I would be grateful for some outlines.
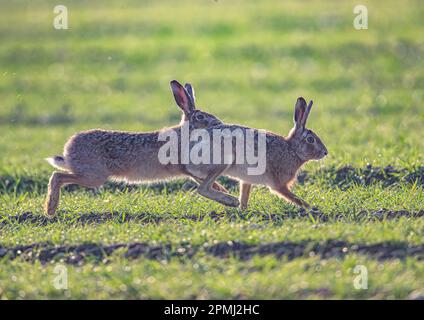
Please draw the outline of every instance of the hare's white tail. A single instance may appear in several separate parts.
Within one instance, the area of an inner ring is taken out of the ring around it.
[[[51,165],[56,168],[64,170],[69,170],[69,168],[64,157],[62,156],[56,156],[52,157],[46,158],[44,159]]]

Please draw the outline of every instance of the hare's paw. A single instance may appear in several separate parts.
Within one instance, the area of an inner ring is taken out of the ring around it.
[[[240,210],[246,210],[248,206],[246,205],[248,204],[242,203],[241,202],[239,206],[238,206]]]
[[[240,203],[238,199],[232,196],[226,195],[222,199],[222,203],[227,206],[235,207],[239,207]]]
[[[44,210],[45,216],[49,218],[53,218],[55,215],[56,210],[58,205],[56,202],[47,200],[44,206]]]

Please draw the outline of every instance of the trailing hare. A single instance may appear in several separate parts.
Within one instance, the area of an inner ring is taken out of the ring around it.
[[[266,155],[264,173],[256,175],[248,174],[250,165],[245,161],[241,163],[231,160],[225,164],[225,160],[218,164],[190,164],[186,167],[187,171],[203,181],[197,189],[201,195],[229,206],[239,206],[243,209],[247,207],[248,200],[252,183],[268,186],[272,192],[294,204],[302,207],[309,208],[308,204],[290,191],[292,185],[301,166],[308,161],[321,159],[328,154],[326,147],[317,135],[305,127],[312,105],[312,101],[307,105],[305,99],[301,97],[296,101],[294,116],[294,126],[286,138],[274,133],[266,132],[265,139],[266,152],[262,155]],[[240,195],[239,200],[231,195],[220,192],[212,188],[215,179],[222,175],[233,177],[240,181]],[[251,128],[235,125],[222,124],[212,128],[205,128],[211,138],[216,130],[225,130],[233,132],[237,130],[246,138]],[[225,149],[221,139],[219,151],[211,147],[210,153],[217,152],[221,160],[229,155],[232,160],[237,158],[233,135],[228,153]],[[257,145],[258,137],[256,137],[250,147],[260,156]],[[249,146],[246,139],[246,151]]]
[[[216,117],[203,111],[196,109],[194,91],[190,84],[186,84],[185,88],[174,79],[170,84],[177,104],[184,111],[179,125],[152,132],[131,132],[113,131],[96,129],[80,132],[71,137],[65,145],[63,156],[57,156],[46,159],[50,164],[60,170],[53,173],[49,181],[47,198],[45,204],[46,215],[53,216],[58,206],[61,187],[68,184],[76,184],[87,187],[96,188],[105,183],[108,178],[136,182],[164,180],[180,176],[188,176],[200,183],[201,179],[191,176],[182,165],[162,165],[158,159],[158,151],[165,142],[158,139],[159,134],[169,130],[179,133],[183,124],[188,122],[190,130],[213,126],[223,123]],[[216,183],[212,187],[222,191],[227,191],[220,184]]]

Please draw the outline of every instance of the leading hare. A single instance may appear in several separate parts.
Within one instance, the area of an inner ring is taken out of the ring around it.
[[[238,155],[234,135],[230,141],[230,151],[226,151],[224,140],[218,141],[219,148],[210,148],[210,159],[221,159],[221,163],[204,164],[190,164],[186,167],[187,171],[203,181],[197,189],[199,194],[228,206],[238,206],[242,209],[246,209],[252,184],[264,185],[270,188],[272,192],[294,204],[308,209],[310,205],[290,191],[299,170],[307,161],[321,159],[329,153],[322,141],[313,131],[306,128],[306,123],[312,107],[312,101],[307,105],[304,98],[300,97],[296,101],[294,116],[294,126],[286,137],[270,132],[266,133],[265,138],[266,152],[258,152],[257,136],[250,144],[246,138],[251,130],[260,131],[239,125],[222,124],[211,128],[203,129],[209,134],[209,138],[211,142],[217,131],[240,132],[246,141],[246,149],[250,148],[259,156],[265,156],[264,162],[265,166],[263,173],[259,174],[249,174],[250,165],[246,159],[241,163],[236,162]],[[229,176],[240,181],[240,199],[212,188],[216,178],[222,175]],[[222,160],[231,159],[226,162]],[[213,155],[214,151],[218,154]]]

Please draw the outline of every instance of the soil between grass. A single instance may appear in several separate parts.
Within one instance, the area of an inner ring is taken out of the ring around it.
[[[222,242],[212,245],[192,245],[188,243],[183,243],[177,246],[169,244],[155,245],[150,245],[146,243],[121,243],[110,245],[105,245],[98,243],[88,243],[77,245],[53,245],[49,243],[34,243],[29,245],[12,247],[0,247],[0,259],[6,259],[11,260],[19,258],[29,261],[39,260],[42,264],[59,261],[70,264],[83,264],[86,260],[108,263],[108,257],[118,250],[121,250],[120,254],[125,258],[132,259],[141,258],[159,260],[166,260],[177,257],[184,258],[191,258],[200,252],[220,258],[227,258],[232,256],[242,260],[250,259],[254,256],[274,255],[278,258],[286,257],[289,261],[301,257],[320,256],[321,259],[342,258],[351,253],[365,255],[380,260],[414,258],[418,260],[424,260],[424,245],[411,245],[405,242],[384,242],[372,244],[357,244],[335,240],[321,242],[313,241],[291,242],[280,242],[254,245],[242,242]]]
[[[28,224],[40,226],[45,226],[51,224],[67,222],[81,224],[81,225],[106,223],[110,221],[117,223],[135,222],[144,224],[171,221],[180,221],[184,220],[195,221],[202,221],[209,218],[217,222],[224,220],[248,219],[252,215],[259,217],[263,221],[268,221],[276,223],[289,219],[306,218],[313,219],[321,222],[334,221],[339,221],[347,218],[344,214],[328,215],[316,209],[307,211],[303,209],[294,209],[296,210],[283,212],[280,214],[266,214],[258,212],[247,214],[240,212],[228,211],[220,212],[212,211],[207,214],[189,215],[177,216],[164,214],[159,216],[147,213],[129,214],[117,212],[111,213],[107,212],[103,213],[98,213],[94,212],[85,214],[76,215],[64,215],[61,211],[55,218],[50,218],[30,212],[16,215],[7,215],[0,218],[0,227],[18,224]],[[365,220],[374,221],[381,221],[402,218],[424,218],[424,210],[417,212],[412,212],[405,210],[399,210],[379,209],[381,210],[368,211],[364,210],[357,213],[354,218],[356,222]]]

